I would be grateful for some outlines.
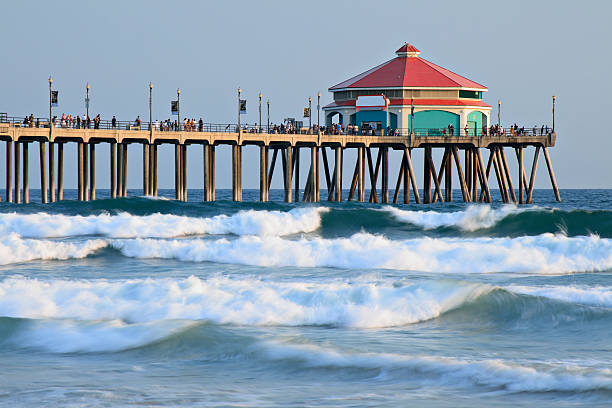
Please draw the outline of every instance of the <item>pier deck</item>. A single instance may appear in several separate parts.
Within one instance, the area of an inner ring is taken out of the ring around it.
[[[157,145],[175,144],[175,198],[186,201],[187,145],[203,145],[204,197],[207,202],[215,199],[215,145],[232,145],[232,162],[233,200],[242,201],[242,145],[260,146],[260,201],[267,201],[273,172],[280,154],[286,202],[301,200],[315,202],[320,201],[319,174],[319,157],[323,159],[327,191],[326,200],[342,201],[343,150],[353,148],[357,150],[357,159],[352,177],[348,199],[365,200],[365,178],[368,172],[372,188],[368,201],[389,203],[389,172],[388,149],[401,150],[403,154],[393,198],[395,204],[399,199],[399,192],[403,189],[403,203],[410,203],[410,185],[416,203],[430,203],[452,201],[453,163],[456,169],[464,202],[492,202],[488,179],[493,169],[503,202],[531,203],[540,149],[544,155],[556,200],[561,200],[547,149],[556,143],[556,132],[539,133],[535,130],[512,134],[508,132],[502,135],[448,135],[404,131],[397,135],[371,135],[308,133],[270,133],[250,129],[238,132],[236,125],[208,125],[201,131],[168,131],[150,130],[149,126],[112,128],[107,123],[104,129],[54,127],[50,129],[47,122],[35,127],[0,122],[0,140],[7,142],[6,169],[6,201],[29,202],[27,149],[30,143],[38,142],[40,155],[42,202],[56,201],[56,170],[54,149],[57,145],[57,199],[63,199],[63,144],[78,143],[78,196],[80,200],[95,199],[95,146],[102,143],[109,143],[110,153],[111,197],[126,196],[127,149],[130,144],[141,144],[143,149],[143,195],[157,195]],[[421,191],[417,186],[411,155],[414,148],[424,152],[423,185]],[[300,152],[301,148],[310,148],[310,168],[302,194],[299,177]],[[506,148],[514,149],[519,166],[518,195],[514,189],[505,152]],[[530,177],[528,180],[523,161],[524,148],[535,147]],[[431,153],[434,148],[444,148],[443,158],[437,169]],[[486,167],[482,160],[481,149],[488,149],[490,153]],[[327,156],[328,147],[333,153],[333,171]],[[377,158],[373,160],[371,148],[377,148]],[[459,149],[465,152],[463,165],[459,156]],[[23,169],[20,168],[20,151],[23,151]],[[21,189],[21,171],[23,171],[23,195]],[[269,149],[274,155],[269,161]]]
[[[182,144],[216,144],[263,145],[284,144],[292,146],[320,146],[334,147],[339,146],[346,148],[363,146],[367,147],[392,146],[396,148],[420,148],[426,146],[442,147],[449,144],[456,145],[462,148],[466,146],[486,148],[493,144],[508,146],[533,146],[554,147],[556,140],[556,134],[535,135],[531,134],[517,135],[450,136],[446,135],[423,136],[419,135],[371,135],[331,134],[317,133],[313,134],[303,133],[285,134],[273,133],[186,131],[155,131],[132,129],[79,129],[55,127],[50,136],[48,127],[42,128],[13,126],[7,123],[0,123],[0,141],[28,142],[39,141],[60,143],[67,142],[99,143]]]

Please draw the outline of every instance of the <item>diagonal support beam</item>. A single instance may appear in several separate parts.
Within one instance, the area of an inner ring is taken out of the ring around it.
[[[471,200],[470,193],[467,187],[462,168],[460,159],[458,153],[457,147],[452,145],[451,149],[457,170],[460,183],[462,191],[464,202],[470,202]]]
[[[499,147],[499,151],[501,156],[503,166],[503,170],[505,173],[506,179],[508,184],[508,188],[511,194],[512,200],[515,204],[517,202],[517,198],[514,190],[511,176],[507,162],[505,152],[503,147]]]
[[[421,204],[421,201],[417,186],[416,179],[411,159],[410,151],[408,147],[404,149],[405,156],[407,163],[408,169],[410,176],[412,186],[415,197],[415,201],[417,204]]]
[[[544,156],[547,166],[551,182],[556,200],[561,203],[561,198],[559,192],[551,161],[548,152],[547,148],[544,145],[542,148]]]
[[[531,173],[527,194],[527,204],[531,204],[532,202],[532,196],[534,185],[537,168],[539,156],[540,148],[539,144],[535,149],[534,155]]]
[[[440,186],[440,180],[439,180],[437,175],[436,174],[435,165],[433,161],[432,152],[430,148],[427,155],[427,159],[429,163],[429,168],[431,173],[432,179],[433,177],[435,188],[434,199],[433,203],[435,200],[436,195],[439,198],[440,202],[444,202]]]

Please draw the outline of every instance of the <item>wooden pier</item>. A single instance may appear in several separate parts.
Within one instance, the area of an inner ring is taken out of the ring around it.
[[[365,179],[367,173],[371,186],[368,202],[390,202],[389,185],[389,149],[402,151],[403,155],[397,177],[392,202],[397,203],[403,189],[402,203],[410,203],[410,186],[414,202],[424,204],[453,201],[453,170],[457,173],[464,202],[492,202],[489,182],[493,171],[504,203],[532,203],[534,183],[540,152],[544,157],[556,200],[561,200],[548,150],[555,145],[556,133],[538,134],[463,136],[434,135],[425,136],[408,133],[402,136],[305,133],[288,134],[234,131],[166,131],[130,129],[104,129],[47,127],[23,127],[10,123],[0,123],[0,140],[6,141],[6,201],[29,203],[28,150],[30,143],[39,143],[41,199],[43,203],[63,200],[64,178],[64,143],[77,143],[78,183],[78,200],[96,200],[95,154],[97,145],[108,144],[110,151],[110,194],[112,198],[127,196],[127,147],[142,144],[143,164],[142,174],[144,195],[157,197],[157,147],[162,144],[174,144],[175,199],[187,201],[187,146],[201,145],[203,150],[204,201],[215,201],[215,146],[232,145],[232,197],[234,201],[242,201],[242,146],[255,145],[260,147],[260,201],[268,201],[271,180],[276,167],[280,166],[283,173],[285,201],[320,202],[320,157],[323,165],[326,192],[322,198],[331,201],[342,201],[343,159],[345,149],[357,149],[357,158],[351,178],[348,200],[365,201]],[[302,149],[310,149],[310,167],[301,197],[299,165]],[[417,175],[412,163],[413,154],[423,151],[422,197],[417,184]],[[516,179],[518,195],[509,170],[508,159],[517,158],[519,171]],[[531,146],[534,152],[530,173],[525,168],[525,150]],[[443,149],[442,161],[436,165],[433,159],[433,149]],[[489,149],[488,163],[483,162],[482,149]],[[505,155],[508,148],[515,154]],[[57,169],[54,151],[57,147]],[[372,153],[373,148],[378,150],[375,158]]]

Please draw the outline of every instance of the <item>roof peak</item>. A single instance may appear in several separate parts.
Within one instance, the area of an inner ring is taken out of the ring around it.
[[[396,54],[400,57],[409,57],[413,58],[419,56],[420,52],[416,47],[406,42],[406,43],[396,51]]]

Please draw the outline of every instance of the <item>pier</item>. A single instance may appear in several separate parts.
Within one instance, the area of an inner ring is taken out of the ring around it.
[[[157,196],[158,145],[174,144],[174,186],[176,200],[187,201],[187,147],[200,146],[203,150],[203,195],[205,201],[215,201],[215,148],[220,145],[231,145],[232,157],[226,168],[232,175],[232,199],[242,201],[243,146],[259,146],[259,199],[268,202],[271,181],[277,166],[282,172],[285,202],[342,201],[344,151],[355,149],[356,157],[347,200],[365,201],[366,176],[372,186],[367,201],[377,203],[399,202],[410,203],[411,190],[414,203],[453,202],[453,175],[458,176],[463,202],[492,202],[490,180],[493,176],[504,203],[532,203],[535,178],[541,152],[544,157],[556,201],[561,200],[548,150],[556,144],[555,119],[555,99],[553,95],[552,127],[501,129],[501,101],[497,106],[497,125],[491,125],[491,106],[483,101],[483,93],[489,91],[486,87],[420,57],[420,50],[407,42],[395,52],[395,57],[328,89],[333,95],[333,102],[320,108],[321,93],[317,94],[317,125],[312,124],[311,97],[303,114],[309,121],[308,127],[262,126],[262,95],[259,93],[259,121],[257,126],[241,126],[240,115],[247,110],[238,87],[237,124],[199,123],[195,126],[184,126],[180,119],[180,89],[172,106],[173,115],[175,105],[178,119],[173,126],[165,127],[153,121],[152,106],[153,83],[149,83],[149,122],[124,122],[89,119],[89,83],[86,87],[87,121],[53,120],[53,104],[58,102],[49,77],[49,118],[27,118],[23,121],[0,113],[0,140],[6,141],[6,201],[29,202],[28,151],[30,143],[38,143],[42,203],[62,200],[64,184],[64,143],[77,143],[78,199],[84,201],[96,199],[95,153],[98,145],[106,144],[110,150],[110,189],[112,198],[127,196],[128,147],[142,145],[142,191],[145,196]],[[402,155],[392,199],[389,188],[392,174],[389,164],[389,150],[399,150]],[[413,154],[423,154],[422,184],[420,190],[417,184],[418,176],[412,160]],[[303,150],[309,150],[309,170],[305,180],[300,180],[300,162]],[[513,181],[508,163],[516,157],[518,173]],[[533,149],[531,169],[526,168],[526,153]],[[441,162],[435,164],[434,150],[443,150]],[[325,116],[325,127],[320,126],[321,108]],[[324,193],[321,197],[320,179],[325,181]],[[489,152],[486,164],[483,160],[483,149]],[[57,147],[57,169],[54,153]]]
[[[142,189],[145,196],[157,196],[157,146],[164,144],[174,144],[174,187],[176,200],[187,201],[187,148],[203,148],[204,201],[215,201],[215,148],[220,145],[231,145],[232,158],[226,169],[232,173],[232,196],[234,201],[242,201],[243,147],[249,145],[259,146],[259,197],[261,201],[268,201],[271,180],[275,170],[283,172],[284,202],[301,201],[309,202],[353,200],[380,203],[416,202],[424,204],[453,201],[453,173],[458,176],[463,202],[492,202],[490,180],[498,186],[503,203],[531,204],[540,151],[544,157],[556,201],[561,200],[548,150],[556,144],[556,132],[543,133],[530,130],[513,135],[509,130],[502,134],[482,134],[446,135],[432,130],[396,129],[393,135],[385,135],[383,131],[364,134],[329,134],[307,130],[290,134],[265,132],[263,127],[241,127],[225,124],[204,124],[202,131],[160,131],[149,123],[143,123],[138,127],[125,123],[100,122],[97,129],[56,127],[44,119],[38,120],[38,127],[23,127],[20,120],[4,116],[0,121],[0,139],[6,143],[6,202],[29,203],[29,172],[28,151],[30,144],[38,144],[40,169],[41,201],[45,203],[63,199],[64,179],[64,144],[77,143],[78,199],[83,201],[96,200],[96,151],[105,145],[110,151],[109,173],[111,197],[125,197],[127,192],[127,149],[140,145],[142,152]],[[348,175],[351,181],[348,196],[343,198],[342,191],[344,151],[355,148],[357,156],[352,173]],[[402,151],[403,158],[398,169],[389,169],[389,149]],[[412,163],[413,154],[423,154],[422,179]],[[300,181],[299,164],[304,157],[311,165],[305,179]],[[508,162],[517,159],[519,172],[515,180],[510,173]],[[433,152],[436,148],[443,151],[442,160],[435,164]],[[366,176],[372,186],[369,197],[365,196]],[[391,198],[389,186],[396,171],[397,177]],[[530,167],[526,161],[527,150],[533,150]],[[483,161],[483,149],[489,152],[487,162]],[[323,195],[320,186],[321,178],[325,183]],[[302,157],[304,150],[311,151]],[[420,189],[416,180],[422,181]]]

